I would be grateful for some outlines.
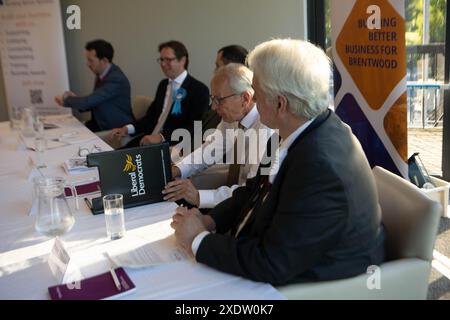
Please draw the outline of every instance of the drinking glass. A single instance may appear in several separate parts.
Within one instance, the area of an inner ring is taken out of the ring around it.
[[[38,119],[37,119],[34,124],[34,129],[35,137],[34,137],[36,156],[37,156],[36,167],[39,168],[45,168],[47,167],[44,159],[46,148],[47,150],[47,140],[44,133],[44,126],[43,122]]]
[[[20,131],[22,126],[22,124],[21,111],[18,109],[20,108],[11,107],[10,114],[10,126],[11,130],[16,131]]]
[[[111,240],[122,238],[125,234],[124,208],[123,207],[123,194],[111,194],[103,196],[103,202],[107,234]]]
[[[36,116],[35,111],[33,108],[29,107],[24,107],[22,110],[22,135],[25,137],[33,137],[35,134],[34,125],[35,127]]]

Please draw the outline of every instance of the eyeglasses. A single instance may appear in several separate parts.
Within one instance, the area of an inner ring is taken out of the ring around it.
[[[93,153],[102,152],[102,149],[99,147],[95,145],[90,149],[87,148],[83,148],[79,147],[78,154],[79,157],[85,157],[90,154]]]
[[[160,58],[162,57],[156,59],[157,63],[160,63],[171,62],[177,59],[176,57],[170,58]]]
[[[214,104],[213,103],[217,105],[221,105],[224,100],[231,97],[239,95],[241,95],[236,93],[223,97],[219,97],[211,95],[210,96],[210,104]]]

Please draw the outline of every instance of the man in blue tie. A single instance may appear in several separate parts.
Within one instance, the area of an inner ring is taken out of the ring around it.
[[[119,128],[112,130],[109,138],[113,140],[127,135],[136,136],[133,140],[127,144],[127,147],[160,143],[165,140],[174,145],[178,141],[171,141],[172,132],[177,129],[183,128],[189,131],[192,138],[194,137],[194,121],[201,121],[203,113],[209,109],[209,90],[207,86],[192,76],[188,73],[189,57],[187,49],[181,42],[172,40],[159,45],[159,53],[160,57],[157,59],[162,71],[167,78],[162,80],[159,84],[153,101],[149,107],[146,114],[143,118]]]
[[[88,68],[96,75],[94,90],[90,95],[79,97],[69,90],[62,95],[55,97],[55,102],[60,106],[73,108],[82,112],[87,111],[92,111],[92,119],[85,124],[93,132],[107,130],[124,125],[135,120],[131,108],[130,84],[126,76],[118,66],[112,63],[114,52],[112,45],[104,40],[94,40],[86,44],[85,49],[85,54]]]

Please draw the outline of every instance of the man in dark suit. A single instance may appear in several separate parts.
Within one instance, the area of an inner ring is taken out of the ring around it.
[[[248,50],[243,47],[239,45],[230,45],[220,48],[216,55],[215,66],[215,70],[230,63],[237,63],[245,65],[245,61],[248,54]]]
[[[165,141],[169,141],[173,145],[178,141],[171,141],[172,132],[176,129],[184,128],[188,130],[192,138],[194,137],[194,121],[201,121],[203,113],[209,109],[209,90],[207,86],[188,74],[187,70],[189,62],[189,58],[187,50],[183,44],[177,41],[170,41],[159,45],[160,58],[158,58],[161,68],[167,79],[162,80],[159,84],[156,92],[155,99],[149,107],[145,117],[121,128],[117,128],[112,131],[110,137],[111,139],[124,136],[128,134],[137,136],[126,146],[130,147],[140,145],[156,144]]]
[[[81,111],[92,111],[92,119],[85,124],[89,129],[94,132],[112,129],[134,121],[133,113],[131,109],[130,84],[127,78],[118,66],[112,63],[114,52],[112,45],[104,40],[95,40],[87,43],[85,47],[86,53],[87,65],[96,76],[94,90],[90,95],[82,97],[78,97],[71,91],[66,92],[61,96],[56,96],[55,100],[58,105],[75,109]]]
[[[287,39],[271,40],[258,46],[249,55],[249,65],[254,72],[253,85],[261,120],[268,127],[279,130],[279,135],[282,139],[278,154],[269,167],[261,165],[257,176],[247,181],[246,186],[235,190],[232,197],[222,202],[207,215],[202,215],[195,209],[177,208],[171,225],[175,230],[176,239],[185,248],[192,251],[197,261],[220,270],[254,280],[279,285],[298,282],[328,280],[350,277],[366,272],[369,266],[381,263],[384,258],[384,235],[374,179],[367,160],[359,143],[350,130],[332,111],[328,109],[328,81],[330,73],[329,60],[322,50],[305,41]]]

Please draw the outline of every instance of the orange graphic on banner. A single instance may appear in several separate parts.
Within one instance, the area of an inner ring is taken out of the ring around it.
[[[397,151],[403,160],[407,161],[407,129],[406,114],[407,94],[405,93],[399,97],[399,98],[393,105],[389,111],[386,115],[384,119],[384,127],[387,135],[388,135]]]
[[[375,110],[381,108],[386,99],[394,88],[405,76],[406,64],[405,37],[404,20],[387,0],[357,0],[336,41],[336,50],[344,65],[358,88],[370,107]],[[381,29],[367,29],[367,19],[373,15],[366,12],[370,5],[377,5],[380,9],[380,18]]]

